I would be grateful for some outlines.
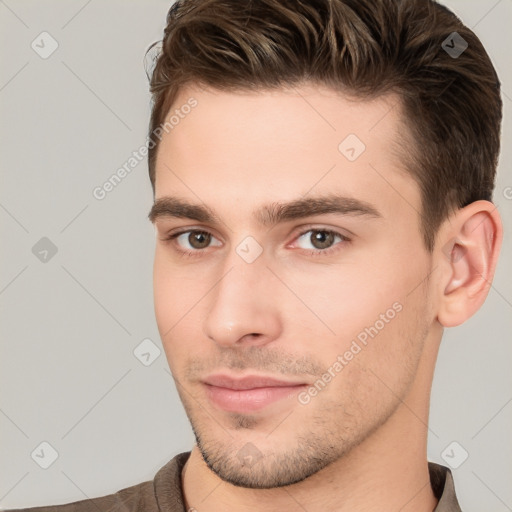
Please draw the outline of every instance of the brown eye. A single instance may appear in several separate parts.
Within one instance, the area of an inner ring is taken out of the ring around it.
[[[301,233],[297,238],[296,244],[299,248],[307,250],[312,255],[326,255],[341,248],[343,244],[350,242],[350,239],[338,232],[328,229],[318,228],[316,229],[310,229]]]
[[[311,230],[310,240],[313,246],[317,249],[325,249],[329,247],[334,243],[335,237],[334,233],[328,231],[320,230]]]
[[[209,232],[201,230],[188,230],[171,234],[161,240],[168,242],[174,242],[181,250],[185,250],[185,252],[194,252],[201,255],[203,249],[207,249],[211,246],[220,246],[223,244],[218,240]]]
[[[201,249],[206,248],[210,244],[211,238],[211,234],[206,232],[195,231],[193,232],[189,232],[188,239],[190,246],[196,249]]]

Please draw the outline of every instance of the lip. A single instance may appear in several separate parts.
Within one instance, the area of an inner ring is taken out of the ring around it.
[[[285,381],[265,376],[251,375],[238,378],[218,374],[207,377],[203,381],[207,396],[213,404],[227,412],[252,412],[260,410],[275,402],[293,397],[303,388],[308,385],[303,382],[297,382]]]
[[[235,378],[222,374],[215,374],[204,379],[204,383],[213,386],[235,390],[245,390],[257,388],[278,387],[288,387],[301,385],[305,385],[307,383],[299,382],[285,381],[265,376],[253,375],[249,375],[239,378]]]

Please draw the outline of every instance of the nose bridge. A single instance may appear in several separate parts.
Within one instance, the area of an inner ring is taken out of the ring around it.
[[[251,253],[252,248],[243,242],[231,250],[224,262],[222,275],[212,291],[211,305],[204,321],[204,333],[217,344],[226,346],[236,344],[244,340],[253,343],[265,343],[276,337],[279,329],[279,319],[272,296],[272,288],[271,284],[272,274],[267,268],[263,253],[254,258],[246,259],[246,255]]]

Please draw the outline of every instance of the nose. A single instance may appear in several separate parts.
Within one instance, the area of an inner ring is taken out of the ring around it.
[[[211,306],[204,321],[203,330],[208,337],[221,347],[248,346],[262,346],[278,338],[282,327],[278,307],[279,303],[275,288],[277,284],[272,272],[267,268],[263,257],[259,257],[256,261],[249,263],[245,262],[233,251],[233,256],[226,263],[223,276],[218,282],[210,294]]]

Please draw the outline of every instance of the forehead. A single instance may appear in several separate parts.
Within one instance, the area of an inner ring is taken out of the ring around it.
[[[172,119],[172,139],[181,146],[194,131],[199,137],[208,132],[208,140],[202,139],[203,143],[233,140],[240,144],[243,140],[254,142],[295,145],[304,147],[305,138],[309,139],[311,148],[319,140],[333,143],[336,149],[339,141],[348,133],[355,134],[362,140],[374,143],[379,140],[386,145],[397,141],[402,130],[400,97],[395,94],[388,94],[372,99],[358,99],[325,86],[306,83],[299,86],[289,86],[272,89],[225,91],[197,85],[188,85],[179,91],[165,119]],[[195,106],[190,108],[192,101]]]
[[[205,201],[219,202],[220,195],[228,201],[240,202],[242,194],[249,197],[282,200],[295,199],[310,192],[336,192],[373,202],[378,198],[392,206],[401,193],[411,194],[410,201],[419,202],[417,186],[404,167],[400,152],[408,149],[403,143],[405,129],[402,123],[401,104],[397,95],[386,95],[369,101],[350,98],[327,87],[305,84],[300,86],[267,90],[230,92],[196,86],[184,87],[177,96],[166,118],[174,116],[171,129],[163,133],[157,156],[155,198],[171,193]],[[183,107],[194,103],[194,108]]]

